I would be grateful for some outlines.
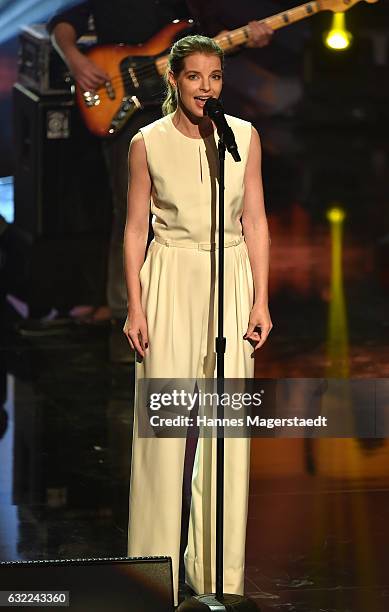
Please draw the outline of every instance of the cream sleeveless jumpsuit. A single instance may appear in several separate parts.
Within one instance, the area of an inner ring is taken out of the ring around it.
[[[185,136],[174,126],[171,114],[141,129],[146,149],[148,166],[152,180],[151,208],[155,238],[150,245],[140,275],[142,302],[148,325],[149,347],[142,362],[136,362],[136,378],[211,378],[216,376],[215,339],[217,332],[217,291],[218,177],[217,135],[196,139]],[[138,411],[146,410],[135,393],[135,407],[130,496],[128,556],[163,556],[172,556],[174,597],[177,606],[181,513],[181,502],[185,446],[185,438],[138,438]],[[251,135],[251,123],[229,116],[228,121],[234,132],[242,160],[239,164],[226,154],[225,225],[225,335],[227,342],[225,357],[225,376],[229,378],[253,378],[254,368],[251,345],[243,339],[253,301],[253,281],[247,248],[242,235],[241,218],[244,192],[244,175]],[[216,439],[199,437],[192,476],[192,496],[187,550],[184,554],[186,581],[197,593],[215,592],[215,471]],[[248,438],[226,438],[225,443],[224,592],[243,594],[250,446]]]

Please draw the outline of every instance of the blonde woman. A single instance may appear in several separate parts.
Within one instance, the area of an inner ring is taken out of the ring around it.
[[[129,157],[130,176],[124,246],[129,309],[124,332],[137,354],[136,378],[212,378],[216,375],[215,342],[217,331],[218,158],[215,125],[204,113],[206,98],[220,96],[223,82],[223,52],[213,40],[202,36],[189,36],[180,40],[172,47],[166,76],[168,91],[163,107],[164,117],[140,130],[131,142]],[[228,116],[228,121],[234,132],[242,161],[237,164],[228,154],[226,158],[225,219],[225,303],[224,316],[227,347],[225,358],[225,377],[250,379],[254,373],[254,354],[265,342],[272,326],[268,305],[269,238],[262,191],[260,141],[256,130],[246,121]],[[177,606],[182,490],[185,438],[140,438],[138,434],[139,415],[145,409],[136,393],[131,476],[128,554],[132,556],[167,555],[172,556],[174,596]],[[192,497],[187,548],[184,556],[186,582],[198,593],[215,591],[214,509],[215,497],[215,440],[199,438],[192,476]],[[225,440],[225,503],[224,591],[243,595],[250,445],[246,437]],[[150,199],[153,216],[154,238],[144,259],[147,240]]]

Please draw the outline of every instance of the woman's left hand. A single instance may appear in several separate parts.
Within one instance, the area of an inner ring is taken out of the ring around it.
[[[251,311],[247,330],[244,336],[244,339],[249,340],[254,347],[254,351],[260,348],[265,342],[273,326],[270,316],[269,310],[267,305],[258,304],[254,304]],[[256,331],[257,327],[261,330]]]

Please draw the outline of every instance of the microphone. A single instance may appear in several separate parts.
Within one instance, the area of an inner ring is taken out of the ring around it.
[[[232,130],[226,120],[223,107],[220,101],[215,98],[208,98],[204,106],[205,113],[213,120],[216,125],[219,137],[222,141],[236,162],[241,161],[234,135]]]

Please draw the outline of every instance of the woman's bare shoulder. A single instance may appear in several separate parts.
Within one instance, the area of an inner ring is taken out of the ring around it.
[[[130,148],[134,146],[139,148],[139,146],[143,145],[144,148],[144,140],[141,132],[139,130],[133,137],[130,142]]]
[[[135,159],[141,159],[146,157],[146,148],[145,144],[144,139],[141,132],[139,130],[133,137],[130,142],[129,150],[129,154],[130,158]]]

